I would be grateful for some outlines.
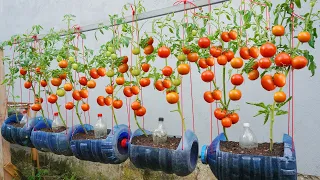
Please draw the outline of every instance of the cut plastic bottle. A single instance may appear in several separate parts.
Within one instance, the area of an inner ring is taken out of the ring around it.
[[[258,143],[255,135],[251,129],[250,128],[250,124],[248,123],[244,123],[243,126],[243,131],[242,135],[241,135],[239,140],[239,144],[241,148],[245,148],[249,149],[256,148],[258,147]]]
[[[153,135],[153,143],[156,144],[161,144],[166,142],[167,140],[167,131],[166,131],[163,123],[164,119],[165,118],[160,117],[159,120],[159,121],[157,129],[154,130]]]
[[[20,122],[20,124],[25,125],[23,124],[27,124],[29,118],[26,110],[25,110],[22,112],[23,116]]]
[[[64,127],[64,125],[58,115],[58,112],[55,112],[54,115],[52,125],[52,129],[53,131],[57,131],[60,127]]]
[[[98,114],[98,120],[94,127],[95,138],[99,139],[103,138],[106,138],[108,134],[107,124],[102,121],[102,114]]]

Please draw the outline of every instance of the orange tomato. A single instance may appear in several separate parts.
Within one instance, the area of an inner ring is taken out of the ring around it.
[[[64,90],[67,91],[71,91],[73,89],[73,85],[70,83],[66,83],[64,86]]]
[[[285,28],[281,25],[277,25],[273,27],[272,30],[273,35],[278,36],[283,36],[285,33]]]
[[[106,69],[102,67],[99,67],[97,71],[98,75],[102,77],[106,75]]]
[[[255,80],[259,78],[259,71],[257,70],[253,70],[249,72],[248,75],[248,79],[253,80]]]
[[[298,35],[298,40],[303,43],[308,42],[310,41],[311,37],[310,33],[308,32],[300,32]]]
[[[146,63],[144,63],[141,65],[141,69],[145,72],[148,72],[150,68],[150,64]]]
[[[277,51],[277,49],[275,45],[269,42],[267,42],[261,46],[260,49],[260,54],[264,57],[269,58],[275,55]]]
[[[294,57],[291,61],[292,68],[297,69],[301,69],[307,66],[308,62],[308,60],[303,56],[296,56],[298,57]]]
[[[221,100],[222,96],[222,92],[219,90],[214,90],[212,93],[213,99],[217,100]]]
[[[104,100],[104,103],[108,106],[110,106],[112,103],[112,98],[108,96],[108,98],[107,96]]]
[[[207,68],[208,66],[206,63],[206,59],[204,58],[200,58],[199,62],[198,60],[199,67],[201,67],[203,69]]]
[[[230,113],[232,114],[228,114],[227,117],[231,119],[232,123],[232,124],[236,124],[239,120],[239,115],[236,113]]]
[[[178,65],[178,66],[177,70],[180,75],[185,75],[189,73],[190,71],[190,66],[187,64],[182,64]]]
[[[67,74],[65,73],[63,73],[59,75],[59,78],[63,80],[67,78]]]
[[[113,86],[109,85],[105,87],[105,89],[106,93],[111,94],[113,94],[114,89]]]
[[[228,50],[229,51],[226,51],[222,54],[225,55],[227,57],[227,61],[230,62],[234,57],[234,53],[232,51]]]
[[[101,106],[104,106],[105,105],[104,98],[103,96],[98,96],[97,99],[97,104]]]
[[[215,98],[214,100],[213,94],[209,91],[206,91],[203,96],[204,100],[208,103],[210,103],[214,102]]]
[[[220,108],[216,108],[214,112],[215,117],[220,120],[221,120],[226,117],[227,111],[223,109],[223,110]]]
[[[54,86],[60,86],[62,84],[62,80],[59,78],[52,78],[51,80],[51,84]]]
[[[122,73],[126,73],[127,72],[129,68],[128,64],[123,64],[118,67],[118,72]]]
[[[194,62],[198,61],[199,57],[198,53],[192,52],[194,53],[189,53],[187,56],[188,61],[193,62]]]
[[[169,104],[174,104],[178,102],[179,101],[179,97],[178,93],[175,92],[171,92],[166,95],[166,99]]]
[[[231,30],[228,34],[229,38],[232,40],[236,40],[237,38],[237,32],[235,30]]]
[[[240,55],[243,59],[247,60],[250,59],[251,55],[250,57],[250,51],[248,47],[241,47],[240,50]]]
[[[253,46],[253,48],[252,46],[249,50],[249,55],[253,58],[258,58],[260,54],[259,51],[259,49],[258,48]]]
[[[213,57],[210,57],[206,58],[205,62],[206,60],[206,65],[210,66],[214,66],[215,61]]]
[[[131,91],[131,87],[127,86],[125,88],[124,86],[123,92],[126,97],[132,97],[133,95],[133,93]]]
[[[142,107],[137,110],[134,111],[135,115],[140,117],[145,115],[146,113],[146,108],[142,106]]]
[[[121,85],[122,85],[126,82],[125,81],[124,77],[117,77],[116,80],[116,84]]]
[[[226,56],[224,55],[220,55],[217,59],[218,64],[221,65],[226,65],[228,61]]]
[[[141,109],[141,105],[139,101],[134,101],[131,105],[132,110],[138,110],[140,107]]]
[[[229,36],[229,33],[227,32],[222,32],[220,38],[221,36],[221,39],[225,42],[229,42],[231,40]]]
[[[233,89],[235,90],[231,90],[229,93],[229,96],[230,100],[236,101],[240,99],[241,99],[242,95],[241,91],[237,89]]]
[[[32,85],[33,84],[29,81],[27,81],[24,83],[24,87],[27,89],[29,89]]]
[[[212,56],[217,58],[218,57],[222,54],[222,50],[219,48],[217,48],[213,46],[213,47],[210,48],[210,53]]]
[[[40,111],[42,108],[41,104],[33,104],[31,107],[32,110],[35,111]]]
[[[56,103],[58,98],[57,95],[53,94],[49,95],[48,99],[47,99],[49,103],[53,104]]]
[[[160,91],[162,91],[166,88],[163,86],[163,82],[161,80],[157,80],[154,85],[157,90]]]
[[[117,100],[113,101],[113,107],[116,109],[120,109],[121,108],[123,104],[122,100]]]
[[[47,81],[45,80],[41,80],[40,84],[41,84],[42,87],[46,87],[47,85]]]
[[[150,85],[150,79],[148,78],[141,78],[139,82],[139,83],[142,87],[146,87]]]
[[[282,73],[276,73],[273,77],[274,84],[278,87],[284,87],[286,83],[286,76]]]
[[[81,109],[84,111],[88,111],[90,108],[89,104],[84,103],[84,104],[81,105]]]
[[[90,76],[94,79],[98,79],[99,77],[99,76],[98,72],[96,68],[92,68],[90,71]]]
[[[164,80],[163,81],[163,87],[167,88],[167,89],[171,87],[172,84],[171,81],[172,80],[166,79]]]
[[[140,90],[138,86],[132,86],[131,89],[132,94],[137,95],[139,94]]]
[[[68,66],[68,62],[65,60],[61,60],[58,64],[60,68],[66,68]]]
[[[88,90],[83,88],[83,89],[80,90],[80,96],[83,98],[88,98],[89,95]]]
[[[284,92],[280,91],[278,93],[277,91],[274,95],[274,101],[280,103],[285,101],[286,99],[286,94]]]
[[[242,67],[243,65],[243,60],[244,59],[240,58],[236,57],[238,58],[233,58],[230,63],[231,63],[231,65],[234,69],[238,69]]]
[[[87,83],[87,87],[91,89],[95,88],[96,86],[96,82],[93,80],[89,80]]]
[[[276,88],[276,84],[275,86],[273,79],[271,75],[264,75],[261,79],[261,84],[264,89],[268,91],[271,91],[275,89]]]
[[[81,94],[80,96],[80,91],[76,90],[74,90],[72,94],[74,100],[78,101],[82,99]]]
[[[232,123],[232,120],[228,117],[226,117],[222,119],[221,123],[224,128],[228,128],[231,127]]]

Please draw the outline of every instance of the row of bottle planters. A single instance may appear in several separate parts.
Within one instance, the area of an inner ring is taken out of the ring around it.
[[[22,115],[11,115],[3,124],[1,130],[2,135],[7,141],[24,146],[33,147],[41,151],[54,153],[60,155],[70,156],[74,155],[78,159],[109,164],[119,164],[126,161],[129,156],[132,163],[138,168],[158,171],[162,171],[169,174],[173,173],[179,176],[185,176],[190,174],[196,169],[199,152],[199,145],[197,137],[192,131],[187,130],[177,149],[174,150],[162,148],[157,148],[131,144],[130,140],[134,137],[143,135],[142,130],[137,130],[132,134],[126,125],[122,125],[114,126],[113,131],[104,139],[97,139],[77,140],[72,137],[79,133],[84,133],[83,127],[79,125],[69,128],[65,133],[56,133],[41,131],[40,130],[52,124],[52,120],[47,120],[47,124],[43,121],[42,117],[37,117],[32,119],[22,127],[15,127],[9,124],[16,123],[22,119]],[[296,157],[291,137],[287,135],[283,136],[284,148],[284,157],[259,156],[236,154],[220,151],[219,143],[226,140],[223,132],[208,146],[203,146],[201,152],[201,160],[203,164],[209,164],[214,175],[219,179],[225,180],[232,179],[250,179],[254,180],[259,179],[297,179]],[[94,130],[90,124],[83,125],[87,131]],[[147,134],[152,134],[148,130]]]

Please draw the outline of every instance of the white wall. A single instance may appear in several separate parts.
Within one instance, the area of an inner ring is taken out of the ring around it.
[[[97,0],[93,1],[83,0],[28,0],[0,0],[0,41],[8,40],[13,34],[23,33],[33,25],[38,24],[42,25],[46,31],[53,27],[60,29],[66,27],[62,20],[64,14],[73,14],[77,16],[75,23],[81,26],[99,22],[106,21],[109,14],[120,13],[122,5],[131,0],[110,1],[112,0]],[[320,157],[318,153],[319,145],[320,126],[319,117],[316,112],[320,109],[320,97],[316,93],[320,87],[319,74],[319,70],[316,70],[316,75],[311,79],[310,72],[306,69],[295,72],[295,94],[294,98],[295,106],[295,142],[298,161],[298,171],[305,174],[320,175]],[[263,126],[263,117],[253,118],[252,116],[256,113],[257,109],[244,103],[247,102],[255,102],[259,101],[272,102],[273,98],[273,93],[267,92],[262,89],[259,81],[252,82],[247,80],[240,88],[243,93],[243,97],[241,101],[236,103],[232,103],[234,107],[241,106],[240,117],[240,123],[227,130],[231,140],[237,141],[242,128],[242,122],[250,122],[255,133],[257,134],[259,141],[268,141],[269,134],[269,125]],[[179,117],[177,113],[170,113],[169,111],[177,108],[173,105],[168,105],[165,99],[165,95],[156,91],[151,86],[143,90],[145,106],[147,107],[147,113],[145,117],[145,128],[153,130],[157,125],[157,121],[158,117],[164,117],[167,128],[170,134],[181,134]],[[200,76],[193,65],[193,87],[195,107],[195,127],[201,146],[210,143],[210,118],[209,105],[203,101],[203,92],[209,90],[209,85],[200,81]],[[108,123],[111,125],[111,113],[109,109],[105,107],[94,106],[97,95],[105,95],[104,87],[107,80],[99,79],[97,88],[90,92],[90,101],[92,105],[90,113],[93,125],[95,123],[97,113],[103,112],[104,117],[108,119]],[[184,89],[184,111],[188,129],[192,128],[190,89],[189,77],[187,76],[184,81],[183,85]],[[277,117],[274,128],[276,141],[281,141],[282,135],[287,132],[287,116]],[[175,2],[172,0],[145,0],[144,5],[148,11],[170,6]],[[98,50],[101,44],[107,41],[111,34],[99,37],[99,41],[96,41],[92,32],[87,34],[87,40],[85,40],[85,45],[94,50]],[[118,120],[122,123],[127,123],[127,117],[125,105],[122,109],[117,111]],[[158,59],[155,64],[160,68],[164,66],[164,60]],[[309,49],[315,56],[316,63],[320,54],[313,49]],[[214,118],[213,129],[213,136],[217,135],[216,122]],[[132,130],[136,129],[132,118],[131,120]],[[11,55],[10,50],[6,48],[6,55]],[[123,54],[129,55],[129,50],[124,50]],[[316,44],[319,48],[320,42],[318,37]],[[28,96],[24,96],[23,100],[28,102]],[[315,6],[318,11],[320,6],[319,3]],[[175,60],[171,58],[171,64],[174,65]],[[221,74],[221,69],[217,69],[217,73]],[[147,23],[146,28],[150,28],[150,23]],[[69,125],[71,125],[71,118],[69,115]],[[233,4],[236,6],[240,3],[238,1]],[[64,104],[63,99],[58,102]],[[222,79],[218,77],[218,83]],[[179,13],[177,17],[182,17]],[[71,100],[70,93],[68,99]],[[18,89],[15,93],[19,93]]]

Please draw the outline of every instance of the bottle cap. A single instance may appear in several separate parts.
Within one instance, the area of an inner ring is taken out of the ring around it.
[[[159,121],[163,122],[165,120],[163,119],[165,118],[161,117],[160,116]]]
[[[55,111],[54,116],[58,116],[58,112],[56,112]]]
[[[250,123],[243,123],[243,127],[250,127]]]
[[[102,114],[98,114],[98,117],[102,117]]]

